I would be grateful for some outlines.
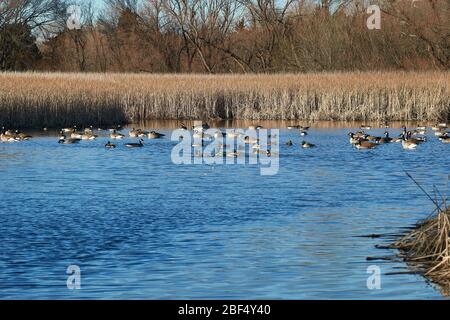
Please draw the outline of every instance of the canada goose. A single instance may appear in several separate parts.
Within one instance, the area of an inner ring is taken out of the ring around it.
[[[13,130],[7,129],[6,131],[4,127],[2,127],[3,132],[5,135],[9,135],[13,136],[15,133],[14,134]]]
[[[109,140],[105,145],[105,148],[112,149],[116,148],[116,145],[111,143]]]
[[[247,129],[252,130],[259,130],[263,128],[263,126],[259,125],[252,125]]]
[[[416,130],[421,131],[426,131],[426,126],[418,126],[417,125]]]
[[[300,127],[300,125],[290,125],[286,127],[290,130],[295,129],[299,129]]]
[[[305,131],[309,130],[310,127],[308,126],[299,126],[298,130],[299,129],[301,131]]]
[[[448,129],[447,125],[446,123],[442,123],[438,124],[436,123],[433,127],[432,125],[432,130],[434,131],[438,131]]]
[[[379,145],[376,143],[372,142],[363,140],[359,140],[355,145],[356,148],[359,149],[373,149],[377,147]]]
[[[302,148],[310,148],[315,147],[315,145],[311,143],[305,142],[307,141],[302,141],[301,144]]]
[[[305,131],[300,131],[300,135],[302,136],[306,136],[308,133]]]
[[[180,129],[185,130],[187,130],[188,129],[186,125],[183,123],[181,123],[180,128]]]
[[[123,134],[116,132],[115,128],[110,135],[110,138],[113,139],[123,139],[125,136]]]
[[[31,136],[26,134],[18,131],[17,129],[15,133],[15,138],[22,141],[27,140],[28,140],[33,137]]]
[[[350,144],[356,144],[359,140],[360,139],[356,138],[354,133],[353,132],[349,132],[351,133],[348,133],[349,139]]]
[[[9,134],[7,134],[4,130],[0,135],[0,141],[3,142],[13,142],[17,141],[15,137],[15,135]]]
[[[157,139],[165,136],[165,134],[163,134],[153,131],[152,131],[147,134],[147,135],[149,139]]]
[[[435,131],[435,136],[437,136],[439,138],[446,136],[448,134],[447,131],[443,130],[438,130],[440,131]]]
[[[287,147],[288,146],[292,146],[293,144],[294,143],[290,140],[286,142]]]
[[[371,126],[364,124],[363,123],[360,127],[361,130],[371,130]]]
[[[416,144],[419,144],[427,141],[426,137],[412,137],[412,133],[413,132],[409,131],[405,134],[407,135],[403,135],[404,139],[405,140],[410,141]]]
[[[143,140],[141,139],[139,139],[139,143],[128,143],[124,145],[129,148],[134,148],[143,147]]]
[[[132,137],[138,137],[138,136],[141,132],[143,130],[139,129],[131,128],[133,129],[129,132],[129,136]]]
[[[384,132],[385,137],[379,138],[377,141],[377,142],[382,144],[385,143],[390,143],[393,139],[389,137],[389,132],[387,131]]]
[[[408,141],[404,135],[402,142],[402,147],[405,149],[415,149],[417,147],[417,143],[416,143],[410,139]]]
[[[84,140],[95,140],[97,137],[98,136],[90,133],[85,133],[81,135],[81,139]]]
[[[444,143],[450,143],[450,136],[446,135],[445,137],[441,137],[440,140]]]
[[[82,139],[74,138],[66,138],[65,136],[61,136],[63,137],[60,137],[58,143],[61,144],[73,144],[77,143]]]

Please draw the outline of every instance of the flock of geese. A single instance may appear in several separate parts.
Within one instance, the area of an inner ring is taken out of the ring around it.
[[[361,125],[360,130],[356,132],[349,132],[349,142],[358,149],[373,149],[382,144],[397,142],[402,144],[404,149],[415,149],[418,145],[427,141],[427,127],[423,126],[419,126],[412,130],[407,130],[406,126],[402,126],[402,131],[398,137],[390,137],[389,132],[385,131],[383,136],[375,136],[365,132],[372,129],[367,125]],[[219,138],[225,137],[242,139],[242,142],[250,146],[254,153],[264,153],[268,156],[271,156],[270,146],[271,142],[266,143],[266,150],[263,151],[259,139],[244,134],[243,131],[233,130],[227,130],[227,133],[217,130],[212,136],[204,132],[211,127],[206,123],[199,125],[192,126],[192,137],[196,139],[192,147],[198,147],[203,146],[203,142],[212,139],[212,137]],[[85,128],[80,131],[75,127],[61,129],[58,141],[61,144],[75,144],[83,140],[94,140],[99,136],[95,134],[92,126]],[[132,128],[128,133],[129,138],[139,138],[138,142],[126,143],[123,145],[128,148],[138,148],[143,147],[144,138],[153,139],[158,139],[164,137],[164,134],[153,131]],[[8,142],[25,141],[31,139],[31,136],[18,130],[6,130],[3,126],[0,136],[0,142]],[[443,143],[450,143],[450,134],[446,123],[435,124],[431,129],[436,137]],[[126,138],[125,134],[120,133],[123,128],[119,125],[109,129],[109,138],[112,140],[120,140]],[[286,128],[292,130],[297,130],[300,136],[304,136],[308,135],[309,127],[300,125],[291,125]],[[224,153],[224,145],[220,144],[219,149],[216,155],[221,154],[228,156],[239,156],[239,151],[235,149],[232,152]],[[303,148],[313,148],[315,145],[304,140],[299,144]],[[114,149],[117,145],[109,141],[105,144],[105,148]],[[251,126],[247,129],[256,130],[264,128],[259,126]],[[182,124],[179,129],[184,130],[190,130],[186,125]],[[286,142],[286,146],[294,146],[292,139]],[[183,136],[178,137],[182,140]],[[269,134],[268,138],[272,138]]]
[[[349,134],[349,142],[357,148],[360,149],[373,149],[382,144],[394,142],[401,143],[404,149],[416,149],[417,146],[427,141],[427,127],[423,126],[419,126],[412,130],[407,130],[406,126],[402,126],[402,131],[398,137],[391,138],[388,131],[384,131],[384,136],[381,137],[368,134],[363,130],[371,130],[370,126],[362,125],[361,130],[355,133],[351,132]],[[437,124],[431,128],[437,138],[443,143],[450,143],[450,133],[447,131],[448,127],[446,123],[440,123],[442,124]]]
[[[82,140],[95,140],[98,136],[94,134],[92,127],[86,128],[81,132],[77,132],[76,127],[70,128],[63,128],[60,132],[60,136],[58,142],[62,144],[74,144],[79,142]],[[147,131],[140,129],[133,129],[129,132],[129,136],[133,138],[139,138],[139,141],[136,143],[125,143],[124,146],[130,148],[136,148],[143,147],[144,137],[151,139],[156,139],[164,137],[166,135],[153,131]],[[109,129],[110,132],[109,137],[114,140],[119,140],[125,138],[125,135],[117,132],[122,129],[120,125],[119,126]],[[113,149],[117,147],[117,146],[109,141],[105,145],[106,148]],[[70,134],[70,137],[67,136]],[[102,129],[98,129],[99,131]]]

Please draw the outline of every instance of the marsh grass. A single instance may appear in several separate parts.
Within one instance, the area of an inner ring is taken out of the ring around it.
[[[172,75],[148,74],[87,74],[65,73],[0,73],[0,124],[11,127],[54,127],[78,124],[91,125],[106,125],[136,122],[154,119],[184,119],[301,120],[309,122],[323,120],[346,121],[446,121],[449,117],[450,99],[449,94],[450,72],[405,73],[395,72],[378,73],[337,73],[254,75]]]
[[[439,284],[444,295],[448,296],[450,292],[450,239],[449,235],[450,229],[450,208],[443,210],[439,210],[437,214],[427,219],[421,223],[413,230],[394,243],[392,247],[400,250],[403,254],[405,259],[408,263],[419,267],[423,275],[435,283]]]
[[[417,269],[426,277],[440,286],[442,294],[446,296],[450,295],[450,207],[447,206],[447,199],[440,194],[439,190],[435,189],[435,198],[431,197],[422,187],[407,171],[406,173],[412,180],[427,196],[435,205],[436,207],[432,214],[422,221],[418,222],[416,226],[390,246],[400,250],[402,256],[407,263]],[[442,198],[438,199],[437,195]]]

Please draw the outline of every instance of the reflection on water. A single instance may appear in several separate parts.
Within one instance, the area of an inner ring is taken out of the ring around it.
[[[295,130],[280,130],[280,172],[273,176],[261,176],[258,165],[173,165],[170,158],[171,149],[176,143],[168,139],[146,140],[142,149],[125,149],[120,141],[116,150],[103,149],[107,136],[77,145],[59,145],[51,132],[22,143],[0,144],[0,172],[2,179],[0,194],[0,298],[272,298],[356,298],[435,298],[441,295],[420,276],[408,274],[383,275],[388,272],[405,271],[403,262],[366,261],[367,256],[390,255],[394,252],[375,249],[373,245],[382,243],[384,239],[359,237],[366,234],[395,233],[431,212],[432,204],[404,174],[404,168],[426,187],[436,184],[444,191],[449,168],[450,148],[433,137],[414,151],[404,151],[399,144],[383,145],[374,150],[355,150],[348,144],[348,129],[314,125],[308,136],[300,138]],[[66,288],[66,268],[73,263],[81,267],[81,291],[71,291]],[[367,290],[367,268],[377,264],[382,271],[381,290]],[[170,130],[179,126],[180,121],[146,125],[170,136]],[[305,150],[297,146],[304,139],[316,144],[317,148]],[[265,126],[283,128],[286,124],[258,122]],[[296,143],[292,148],[283,143],[290,139]],[[381,135],[385,128],[370,131]],[[391,129],[393,137],[400,129]]]

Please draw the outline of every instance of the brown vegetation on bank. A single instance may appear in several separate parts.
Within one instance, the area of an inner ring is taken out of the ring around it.
[[[394,243],[391,247],[396,248],[400,250],[405,261],[418,267],[422,271],[424,276],[428,278],[435,283],[440,285],[442,293],[447,296],[450,295],[450,208],[443,207],[438,209],[437,213],[419,223],[417,227],[413,230]]]
[[[27,73],[0,73],[0,124],[16,127],[54,127],[78,124],[91,125],[105,125],[135,122],[153,119],[256,119],[264,120],[277,119],[281,120],[298,119],[309,121],[325,120],[348,121],[436,121],[449,119],[450,110],[450,72],[403,73],[387,72],[383,73],[327,73],[260,75],[165,75],[117,74]]]

